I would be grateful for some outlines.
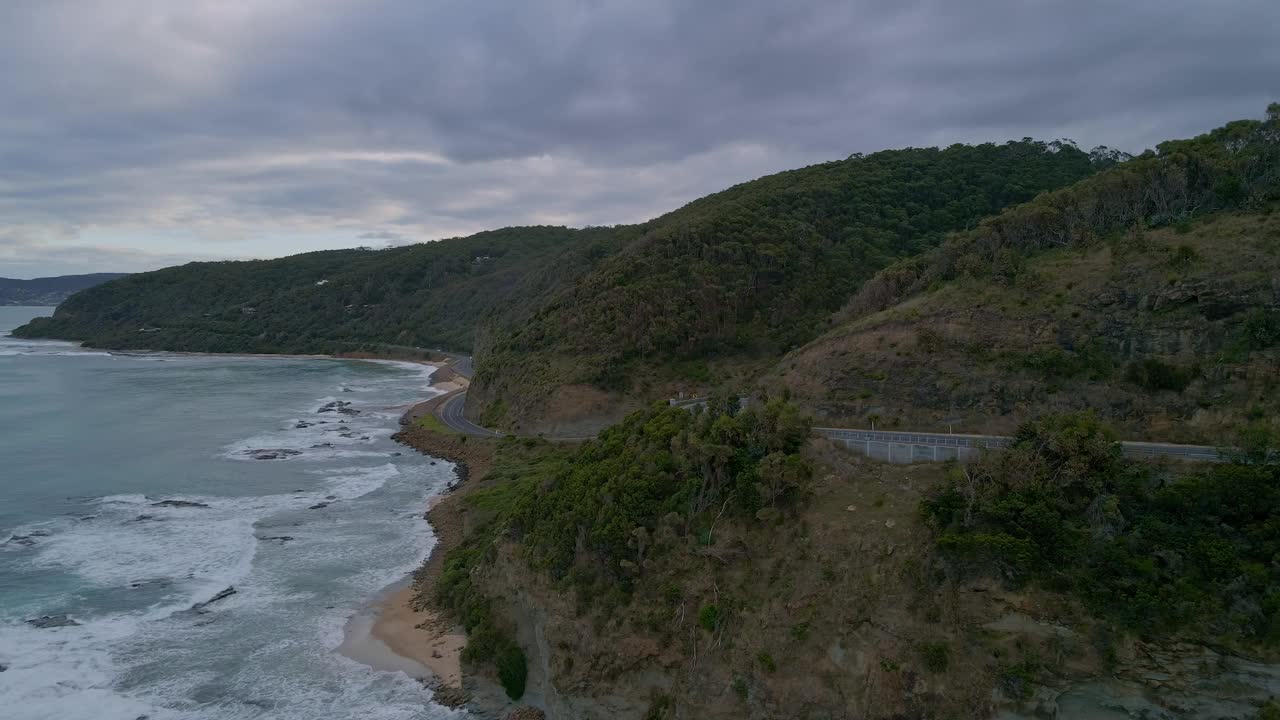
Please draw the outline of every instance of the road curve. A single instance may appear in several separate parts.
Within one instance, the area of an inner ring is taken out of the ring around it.
[[[498,437],[502,434],[479,426],[466,419],[463,413],[465,406],[466,390],[461,390],[445,398],[435,409],[435,414],[438,419],[451,429],[462,434],[480,437]]]

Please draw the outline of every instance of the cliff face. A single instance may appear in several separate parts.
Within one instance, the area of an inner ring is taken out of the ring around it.
[[[579,597],[529,568],[518,539],[508,538],[478,581],[516,631],[531,671],[525,701],[545,709],[549,718],[631,720],[667,718],[1057,718],[1063,720],[1107,718],[1247,718],[1280,690],[1280,667],[1184,639],[1156,645],[1111,633],[1068,598],[1051,593],[1011,591],[996,579],[962,579],[931,552],[930,534],[918,517],[921,494],[940,478],[941,466],[881,466],[816,440],[807,453],[820,467],[814,498],[800,516],[774,526],[717,526],[706,542],[686,543],[673,532],[655,532],[651,560],[646,560],[631,602]]]
[[[878,313],[846,324],[784,358],[769,379],[783,383],[826,424],[868,425],[874,418],[879,426],[1005,434],[1030,417],[1055,412],[1093,408],[1128,438],[1225,444],[1232,441],[1232,430],[1246,412],[1274,416],[1280,409],[1280,215],[1271,213],[1219,215],[1192,226],[1125,237],[1081,251],[1060,251],[1031,259],[1013,282],[962,279]]]

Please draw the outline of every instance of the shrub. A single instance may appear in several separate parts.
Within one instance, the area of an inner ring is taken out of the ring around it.
[[[770,654],[762,651],[757,656],[757,660],[765,672],[770,673],[775,672],[777,668],[776,663]]]
[[[705,631],[712,632],[719,628],[723,620],[720,609],[716,604],[703,606],[700,610],[698,616],[698,623]]]
[[[1180,268],[1188,267],[1196,261],[1199,257],[1198,253],[1193,247],[1184,244],[1176,247],[1173,251],[1170,258],[1170,264],[1175,267]]]
[[[1154,358],[1148,358],[1130,363],[1126,369],[1126,379],[1150,391],[1168,390],[1181,393],[1200,373],[1198,366],[1182,367],[1166,363]]]
[[[1247,350],[1265,350],[1280,341],[1280,311],[1255,308],[1247,314],[1242,327],[1242,333],[1245,346]]]
[[[523,650],[513,643],[509,643],[498,657],[496,663],[500,682],[509,697],[513,700],[519,700],[525,692],[527,677],[527,661]]]
[[[919,650],[923,664],[927,670],[933,673],[941,673],[947,671],[949,664],[949,646],[944,642],[936,642],[932,643],[923,643],[919,646]]]

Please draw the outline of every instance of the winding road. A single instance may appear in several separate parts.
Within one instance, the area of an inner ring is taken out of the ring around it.
[[[433,411],[436,417],[450,429],[465,435],[481,437],[500,437],[502,433],[483,428],[469,421],[464,415],[466,391],[460,390],[445,398]]]

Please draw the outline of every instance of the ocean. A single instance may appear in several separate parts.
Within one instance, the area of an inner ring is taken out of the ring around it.
[[[6,720],[337,719],[447,718],[461,715],[433,704],[430,691],[403,673],[376,671],[336,653],[347,621],[423,561],[435,540],[422,516],[428,496],[442,491],[452,478],[452,465],[417,454],[389,439],[406,404],[430,397],[429,367],[391,362],[109,353],[81,349],[70,343],[21,340],[7,336],[10,329],[52,309],[0,307],[0,716]],[[74,624],[41,628],[28,621],[64,615]]]

